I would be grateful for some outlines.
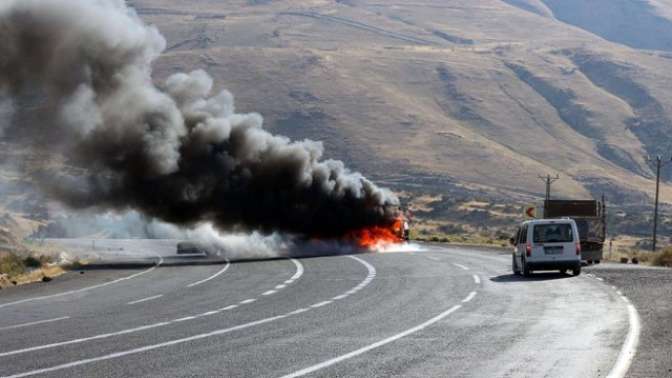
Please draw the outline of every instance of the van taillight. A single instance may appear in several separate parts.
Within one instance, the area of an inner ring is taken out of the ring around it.
[[[576,255],[580,255],[581,253],[581,247],[580,243],[576,243]]]
[[[527,243],[526,248],[526,256],[529,257],[531,256],[532,248],[531,244],[529,243]]]

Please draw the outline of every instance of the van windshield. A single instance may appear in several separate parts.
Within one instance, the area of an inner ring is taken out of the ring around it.
[[[533,235],[533,240],[535,243],[556,242],[573,242],[573,231],[571,225],[565,223],[563,224],[543,224],[534,226]]]

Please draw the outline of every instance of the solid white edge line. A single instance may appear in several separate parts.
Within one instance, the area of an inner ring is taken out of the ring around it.
[[[189,288],[200,285],[213,279],[224,273],[229,267],[230,266],[230,262],[226,259],[226,264],[224,268],[217,272],[213,275],[202,280],[187,285],[187,288]]]
[[[10,326],[0,327],[0,331],[1,331],[20,328],[29,326],[42,324],[54,322],[62,320],[68,319],[71,317],[69,316],[65,316],[57,318],[30,322]]]
[[[147,346],[87,359],[79,360],[47,368],[38,369],[0,378],[16,378],[35,375],[64,369],[104,360],[112,359],[138,353],[183,343],[200,339],[216,336],[238,330],[243,329],[262,324],[267,323],[311,310],[307,308],[303,308],[284,314],[262,319],[256,321],[218,330],[208,333],[196,335],[185,338],[172,340],[167,342]],[[72,340],[67,342],[57,343],[46,346],[40,346],[2,353],[0,353],[0,357],[8,355],[18,354],[23,352],[44,349],[55,346],[77,343],[94,338],[86,338],[88,339]],[[196,315],[171,321],[138,328],[151,328],[160,326],[174,322],[196,319]],[[360,262],[367,267],[370,273],[375,274],[376,270],[373,266],[364,260],[352,256],[348,256]],[[131,329],[114,334],[131,333]],[[102,338],[106,336],[101,335],[95,338]]]
[[[127,305],[131,305],[148,301],[156,299],[163,297],[163,294],[158,294],[160,295],[156,295],[133,301],[127,303]]]
[[[453,263],[453,265],[461,269],[465,270],[469,270],[469,268],[468,267],[457,263]]]
[[[293,378],[305,375],[322,369],[340,362],[365,353],[419,331],[439,321],[461,308],[461,305],[455,305],[446,311],[417,326],[377,342],[351,352],[298,371],[283,376],[280,378]]]
[[[626,303],[627,307],[629,322],[629,330],[618,357],[607,378],[621,378],[625,377],[636,354],[639,341],[641,326],[639,315],[635,307],[629,302],[625,296],[619,294]]]
[[[78,289],[55,294],[51,295],[29,298],[12,302],[4,303],[0,304],[0,308],[23,303],[58,297],[64,296],[72,294],[79,293],[102,287],[106,286],[127,280],[129,280],[150,272],[160,266],[164,262],[163,257],[156,255],[159,257],[159,261],[155,265],[148,269],[141,272],[136,273],[132,275],[116,279],[112,281],[107,282],[91,286]]]

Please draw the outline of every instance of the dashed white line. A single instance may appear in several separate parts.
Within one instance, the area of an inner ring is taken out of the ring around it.
[[[469,293],[469,294],[466,298],[461,301],[464,303],[466,303],[472,300],[477,294],[476,290]]]
[[[461,269],[465,270],[469,270],[469,268],[468,267],[457,263],[453,263],[453,265]]]
[[[46,373],[97,362],[121,357],[179,344],[192,341],[216,336],[247,328],[281,319],[310,310],[309,308],[301,308],[288,313],[259,320],[235,326],[206,333],[146,346],[92,358],[75,361],[46,368],[38,369],[9,376],[2,378],[16,378]],[[0,357],[7,355],[22,353],[26,351],[32,351],[60,345],[72,344],[83,341],[72,340],[67,342],[53,344],[50,346],[43,346],[28,348],[24,350],[8,352],[0,354]],[[367,267],[369,271],[369,275],[375,275],[375,268],[370,264],[364,260],[353,256],[347,256],[358,261]],[[145,328],[152,328],[178,321],[190,320],[196,318],[197,316],[183,318],[169,322],[158,323],[154,325],[145,326]],[[115,334],[129,333],[134,331],[126,330]],[[87,339],[104,338],[101,336]]]
[[[267,291],[261,294],[264,296],[266,296],[274,294],[278,291],[275,290],[271,290]]]
[[[160,295],[151,296],[146,298],[140,299],[126,303],[129,305],[132,305],[149,301],[163,297],[163,294],[158,294]]]
[[[473,276],[474,281],[477,285],[480,284],[481,281],[479,276],[475,274]]]
[[[71,317],[69,316],[63,316],[65,317],[60,317],[51,319],[36,321],[25,323],[10,326],[0,327],[0,331],[14,329],[26,327],[36,325],[55,322],[68,319]]]
[[[224,273],[229,268],[230,264],[230,263],[227,259],[225,267],[220,270],[211,276],[199,281],[192,283],[186,286],[189,288],[200,285],[213,279]]]
[[[72,294],[80,293],[114,284],[120,282],[132,279],[144,274],[151,272],[163,263],[163,258],[159,256],[159,261],[155,265],[148,269],[128,276],[116,279],[112,281],[107,282],[91,286],[78,289],[55,294],[31,298],[0,304],[0,308],[28,302],[37,301],[52,298],[64,296]]]
[[[252,303],[256,301],[256,299],[252,298],[251,299],[247,299],[239,302],[241,304],[247,304]]]
[[[325,301],[314,304],[309,307],[316,308],[321,307],[330,304],[334,302],[330,300],[329,301]]]
[[[292,378],[302,376],[322,369],[340,362],[362,354],[397,340],[421,330],[437,322],[461,308],[461,305],[455,305],[444,312],[417,326],[395,335],[367,346],[351,352],[315,365],[284,376],[281,378]]]
[[[160,327],[173,323],[177,323],[196,319],[205,314],[196,314],[198,315],[188,316],[172,320],[137,327],[120,331],[86,337],[32,347],[0,353],[0,357],[2,357],[52,348],[73,344],[75,344],[112,337],[142,331],[149,329]],[[302,275],[304,270],[300,262],[292,259],[297,268],[297,272],[292,276],[296,279]],[[233,304],[216,311],[224,311],[233,309],[240,306],[237,304]],[[301,274],[297,274],[299,271]]]

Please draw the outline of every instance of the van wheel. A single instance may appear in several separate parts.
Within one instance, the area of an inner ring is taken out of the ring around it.
[[[579,265],[573,269],[573,275],[576,276],[580,275],[581,271],[581,266]]]
[[[521,273],[521,272],[516,263],[515,256],[512,256],[512,268],[514,275],[520,275]]]
[[[526,277],[530,277],[532,274],[532,272],[528,265],[526,261],[523,261],[523,276]]]

